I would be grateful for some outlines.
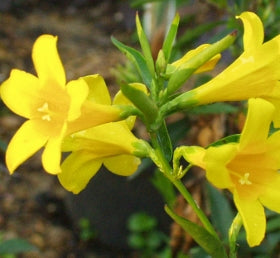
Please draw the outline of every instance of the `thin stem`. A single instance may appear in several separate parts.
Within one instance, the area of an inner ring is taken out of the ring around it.
[[[192,208],[204,226],[206,230],[218,239],[220,239],[219,238],[211,223],[209,221],[207,217],[197,204],[190,193],[188,191],[183,183],[179,180],[175,178],[174,179],[173,171],[169,163],[166,159],[163,153],[157,140],[156,136],[157,135],[152,133],[151,138],[152,144],[155,150],[155,156],[156,157],[152,158],[155,163],[168,179],[169,179],[182,195]]]
[[[206,230],[218,239],[220,239],[219,238],[211,223],[209,221],[207,217],[197,204],[195,200],[194,200],[192,196],[188,191],[185,186],[182,182],[181,180],[172,180],[173,185],[175,186],[192,208],[204,226]]]
[[[229,246],[230,250],[229,257],[232,258],[237,258],[236,242],[238,234],[242,225],[242,219],[239,213],[237,213],[237,214],[233,221],[229,230]]]

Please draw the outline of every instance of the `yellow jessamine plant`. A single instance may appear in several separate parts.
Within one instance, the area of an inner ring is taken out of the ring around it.
[[[181,93],[176,92],[193,73],[203,72],[214,68],[223,51],[232,44],[236,37],[236,31],[213,44],[204,44],[193,50],[174,62],[170,61],[173,43],[175,39],[179,21],[178,14],[174,19],[156,61],[153,60],[148,40],[141,26],[140,19],[136,16],[136,26],[142,52],[124,45],[113,37],[112,42],[133,62],[142,80],[131,83],[122,82],[120,91],[112,102],[106,84],[100,75],[89,75],[66,83],[65,73],[56,48],[57,37],[49,35],[43,35],[37,39],[33,47],[32,57],[38,77],[14,68],[9,78],[1,85],[1,96],[5,104],[15,113],[27,119],[14,136],[8,146],[6,157],[7,166],[11,174],[21,164],[43,146],[42,163],[47,172],[57,175],[60,182],[66,189],[74,193],[78,193],[83,190],[102,165],[113,173],[127,177],[136,171],[142,157],[149,157],[166,178],[174,185],[193,209],[202,224],[197,224],[177,215],[171,207],[165,206],[166,212],[191,235],[196,242],[212,257],[219,258],[227,257],[226,241],[220,237],[206,215],[194,200],[181,179],[193,164],[206,170],[206,179],[218,188],[229,190],[232,194],[238,213],[229,230],[229,257],[236,257],[236,237],[242,222],[247,234],[247,240],[250,246],[259,245],[265,235],[266,225],[264,207],[280,213],[280,175],[278,171],[280,167],[280,130],[269,135],[270,124],[274,122],[275,127],[280,127],[280,92],[279,88],[280,70],[280,35],[264,43],[264,32],[262,22],[255,13],[245,12],[238,16],[244,24],[244,52],[232,64],[210,81],[192,90]],[[195,146],[182,146],[174,149],[165,119],[169,114],[198,106],[220,101],[234,101],[250,99],[247,119],[239,140],[221,145],[221,141],[206,148]],[[150,137],[150,144],[131,133],[137,115],[142,120]],[[179,163],[182,156],[192,165],[184,169]],[[61,165],[61,152],[70,152]]]
[[[263,206],[280,213],[280,193],[279,189],[280,183],[280,176],[279,172],[280,166],[280,131],[276,132],[269,136],[269,131],[272,119],[275,109],[273,105],[264,99],[249,99],[249,107],[246,122],[238,143],[230,143],[205,149],[197,146],[185,147],[183,151],[184,158],[193,165],[195,165],[205,169],[207,178],[215,187],[223,189],[227,189],[232,192],[237,209],[241,216],[247,235],[247,240],[250,246],[255,246],[260,244],[264,237],[266,225],[266,220]]]
[[[24,123],[16,133],[9,144],[6,154],[6,161],[8,169],[12,174],[17,167],[41,148],[45,146],[42,156],[42,163],[46,171],[53,174],[57,174],[61,171],[60,167],[61,153],[61,142],[65,136],[76,131],[85,129],[95,125],[120,119],[120,109],[107,105],[94,104],[94,88],[104,87],[105,84],[101,76],[97,75],[86,77],[71,81],[66,84],[65,72],[56,48],[57,37],[49,35],[42,35],[36,41],[33,47],[32,56],[34,64],[38,77],[20,70],[13,69],[10,76],[1,86],[1,97],[3,101],[12,111],[28,120]],[[91,119],[87,119],[90,115]]]

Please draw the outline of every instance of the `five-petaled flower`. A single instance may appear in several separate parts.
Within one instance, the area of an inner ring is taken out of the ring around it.
[[[98,89],[106,87],[104,81],[101,76],[97,75],[90,76],[71,81],[66,84],[66,79],[65,72],[56,48],[57,37],[50,35],[42,35],[36,41],[33,47],[32,56],[34,64],[38,77],[20,70],[12,69],[10,76],[1,86],[1,96],[3,101],[12,111],[28,120],[21,126],[12,139],[8,146],[6,154],[6,162],[9,170],[12,174],[16,168],[27,159],[44,146],[45,148],[42,155],[42,163],[45,170],[50,173],[55,174],[60,173],[61,145],[62,141],[65,136],[74,132],[107,122],[119,120],[119,116],[120,110],[110,105],[110,102],[102,105],[94,101],[94,94],[103,94]]]
[[[206,178],[215,186],[222,189],[227,189],[231,191],[233,195],[236,207],[242,218],[247,235],[247,240],[250,246],[258,246],[264,237],[266,225],[264,206],[276,212],[280,212],[280,193],[279,189],[280,181],[280,173],[278,172],[280,167],[280,130],[268,136],[271,122],[275,109],[271,102],[258,98],[256,99],[250,99],[248,113],[244,128],[241,134],[239,143],[230,143],[205,149],[197,146],[186,147],[184,151],[184,158],[194,165],[199,166],[206,170]]]

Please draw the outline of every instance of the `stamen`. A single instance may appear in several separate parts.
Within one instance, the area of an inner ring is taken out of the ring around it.
[[[42,120],[47,121],[51,121],[51,119],[48,103],[46,102],[41,106],[43,107],[40,107],[36,110],[42,113],[46,113],[45,114],[41,116]]]
[[[243,177],[241,179],[240,177],[239,183],[242,185],[246,185],[244,184],[248,185],[251,185],[252,183],[249,179],[250,173],[245,173]]]
[[[43,119],[41,120],[50,121],[51,121],[51,118],[49,114],[45,115],[44,114],[41,118]]]
[[[40,112],[49,112],[48,104],[49,103],[45,102],[42,107],[38,108],[37,110]]]

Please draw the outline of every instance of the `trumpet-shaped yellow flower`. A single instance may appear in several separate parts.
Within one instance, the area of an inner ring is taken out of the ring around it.
[[[58,175],[58,179],[65,189],[76,194],[85,188],[89,181],[98,171],[102,164],[110,171],[118,175],[128,176],[135,172],[141,160],[132,154],[137,151],[137,143],[141,145],[141,140],[137,139],[131,132],[125,120],[118,122],[114,122],[101,125],[73,134],[65,139],[63,146],[63,151],[73,151],[62,164],[62,172]]]
[[[279,67],[280,59],[280,34],[271,40],[263,43],[264,31],[263,26],[259,18],[256,14],[249,12],[244,12],[239,17],[242,21],[244,25],[244,34],[243,39],[244,51],[239,58],[238,58],[222,72],[214,78],[205,84],[195,89],[196,97],[201,105],[203,104],[220,101],[233,101],[247,99],[251,97],[259,97],[270,94],[277,85],[277,83],[280,78],[280,71]]]
[[[175,110],[188,108],[191,106],[207,104],[222,101],[236,101],[248,99],[252,97],[260,97],[271,101],[279,109],[280,96],[279,94],[280,64],[280,34],[267,42],[263,43],[264,31],[262,23],[258,16],[251,12],[244,12],[239,17],[242,21],[244,25],[244,33],[243,38],[244,52],[230,65],[223,71],[211,80],[204,84],[175,98],[162,109],[164,113],[171,113]],[[275,116],[274,119],[275,126],[280,127],[280,119]]]
[[[116,108],[112,108],[108,102],[103,105],[94,102],[94,96],[92,92],[96,93],[98,96],[103,94],[105,83],[101,77],[97,75],[86,77],[71,81],[66,84],[65,72],[56,48],[57,37],[49,35],[42,35],[36,41],[33,47],[32,56],[34,64],[38,77],[20,70],[15,69],[11,71],[10,77],[1,85],[1,96],[3,101],[12,111],[28,120],[24,123],[16,133],[9,144],[7,149],[6,158],[7,167],[11,173],[22,163],[42,147],[45,147],[42,156],[42,161],[44,169],[50,173],[56,174],[60,172],[61,147],[61,143],[64,136],[71,133],[88,128],[92,126],[106,122],[118,120],[120,111]],[[89,88],[90,81],[95,84],[95,89]]]
[[[274,133],[270,136],[268,136],[271,120],[275,111],[274,105],[265,100],[258,98],[249,100],[249,108],[247,117],[243,131],[242,131],[239,143],[231,143],[206,149],[199,147],[186,147],[183,155],[190,163],[201,167],[206,170],[206,176],[209,181],[218,188],[230,190],[233,195],[235,204],[242,218],[247,235],[247,240],[250,246],[258,246],[264,237],[266,225],[264,206],[276,212],[280,212],[280,175],[279,171],[280,165],[280,131]]]
[[[169,74],[179,69],[183,69],[185,68],[184,65],[192,58],[211,45],[209,44],[203,44],[201,45],[195,49],[189,51],[181,58],[172,63],[167,66],[167,72],[165,73]],[[220,59],[221,58],[221,54],[217,54],[208,61],[203,65],[197,69],[194,73],[200,73],[212,70]]]
[[[62,164],[62,171],[57,177],[64,188],[76,194],[83,190],[91,179],[98,171],[102,164],[110,171],[118,175],[128,176],[134,173],[137,169],[140,163],[140,159],[135,156],[145,156],[146,146],[145,142],[135,137],[131,131],[135,122],[135,117],[130,116],[124,121],[113,122],[101,125],[82,131],[73,134],[65,138],[63,142],[62,149],[65,152],[72,152],[65,160]],[[133,105],[119,90],[114,99],[114,104],[125,105]],[[135,87],[144,92],[146,92],[146,87],[142,84],[134,84]]]

